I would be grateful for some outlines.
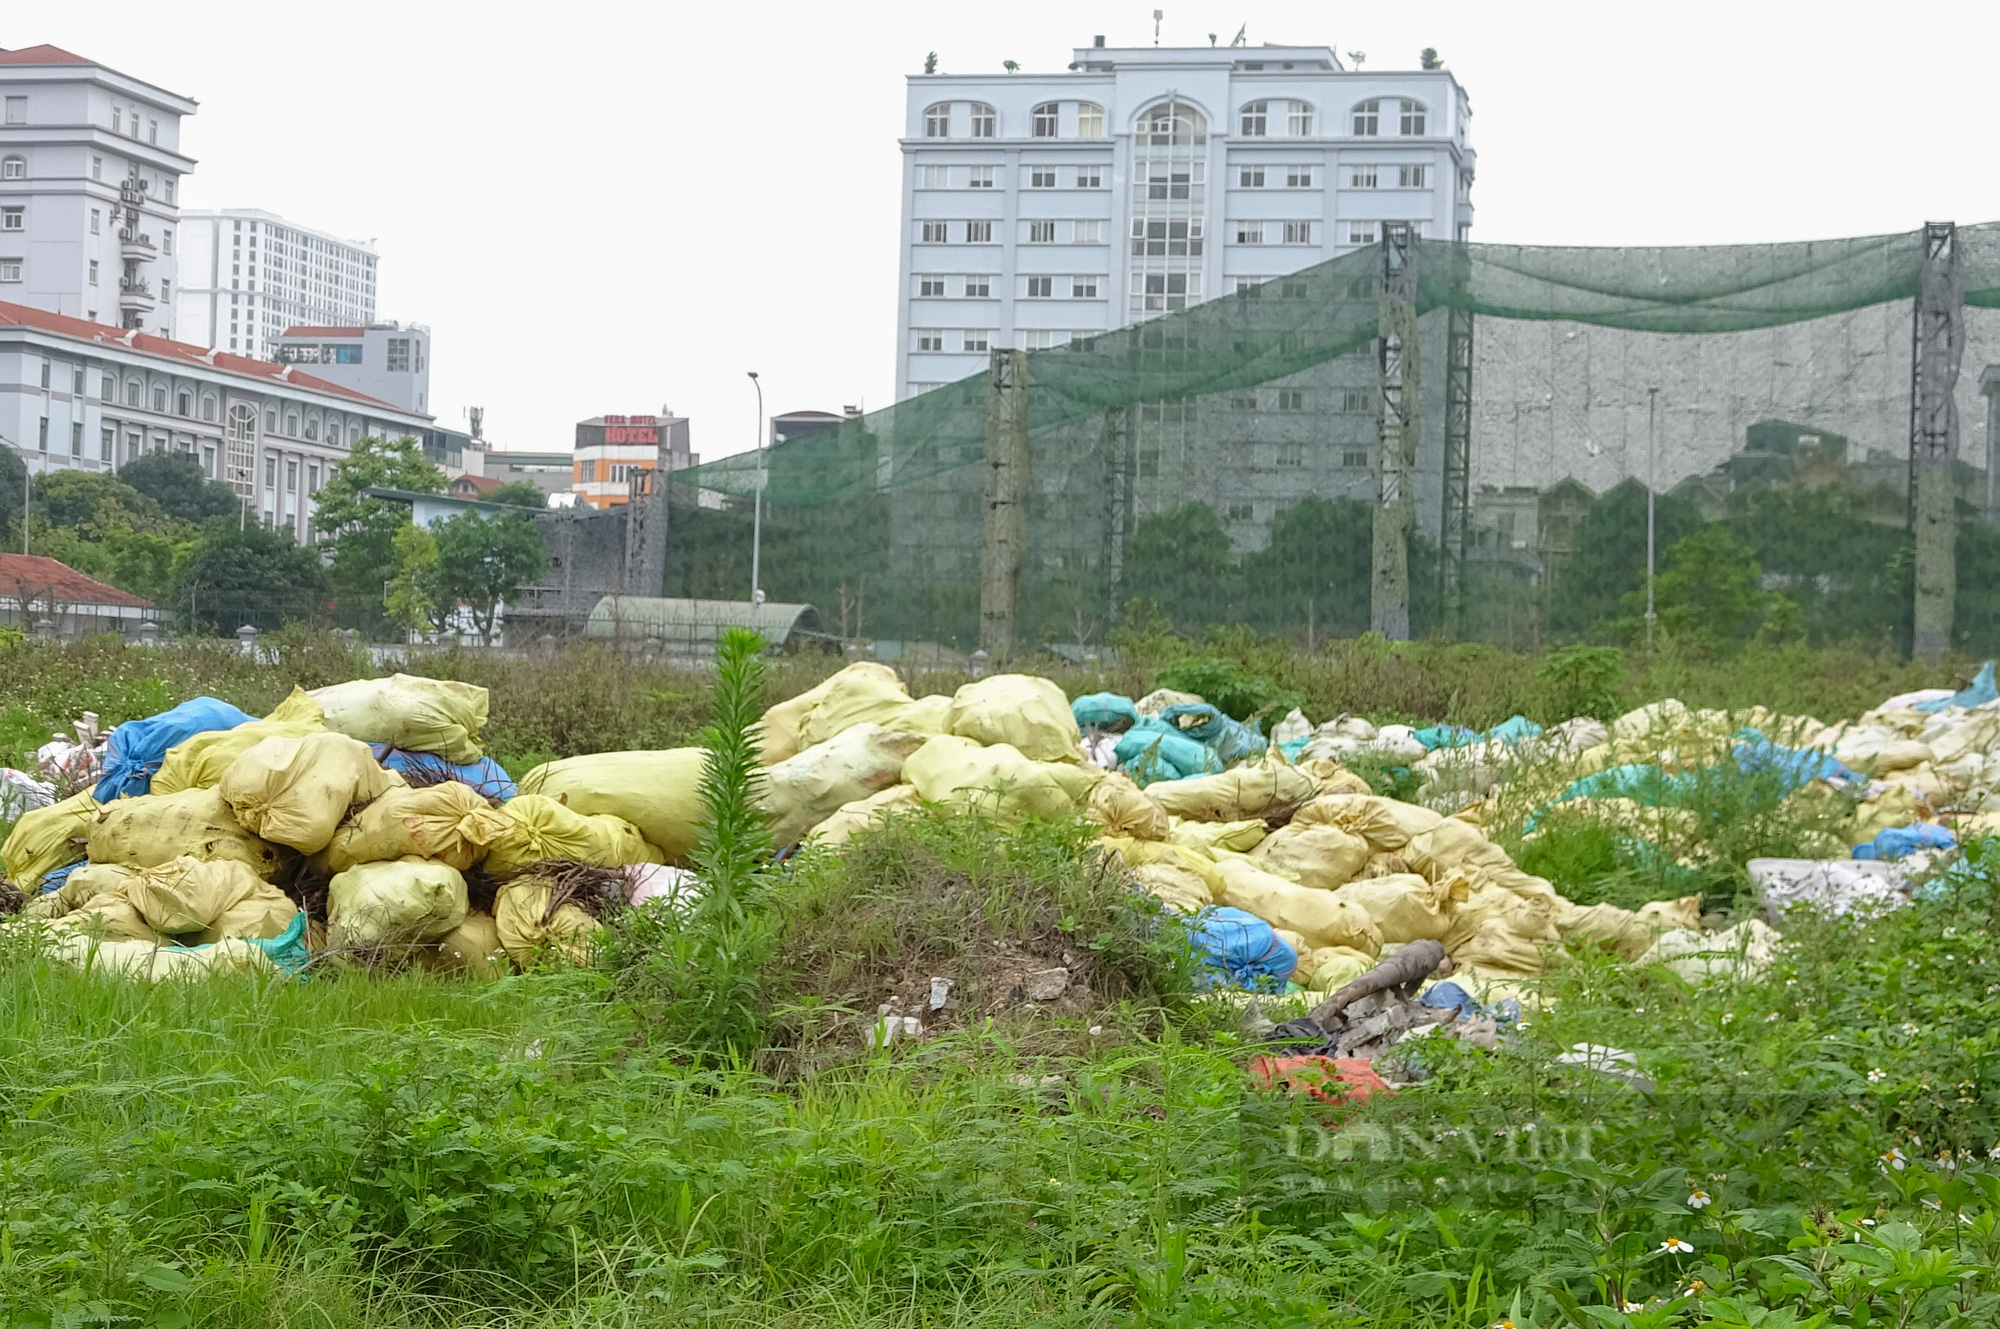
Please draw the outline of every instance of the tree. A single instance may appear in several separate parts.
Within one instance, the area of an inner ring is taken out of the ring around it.
[[[1638,481],[1627,481],[1612,489],[1593,503],[1578,524],[1576,544],[1549,593],[1548,622],[1553,633],[1575,637],[1598,631],[1613,631],[1625,595],[1636,590],[1643,596],[1646,567],[1646,489]],[[1655,498],[1656,568],[1665,564],[1660,555],[1703,524],[1694,504],[1667,494]]]
[[[548,494],[539,486],[527,480],[517,480],[504,483],[483,495],[483,501],[542,510],[548,506]]]
[[[1198,631],[1210,624],[1233,621],[1239,575],[1228,534],[1215,510],[1206,503],[1192,501],[1138,521],[1125,545],[1123,593],[1127,598],[1150,601],[1182,631]]]
[[[1244,558],[1246,597],[1253,620],[1268,631],[1318,639],[1368,630],[1372,549],[1372,508],[1362,500],[1308,497],[1279,512],[1273,519],[1267,548]]]
[[[462,604],[469,610],[485,644],[490,644],[497,610],[504,601],[516,597],[523,586],[541,575],[548,564],[543,536],[533,517],[525,512],[485,515],[470,509],[437,524],[433,531],[438,557],[439,601],[443,604]]]
[[[101,540],[117,531],[161,529],[170,520],[157,502],[108,473],[64,469],[44,472],[34,478],[31,522],[37,530],[59,528],[74,530],[82,539]]]
[[[333,554],[328,574],[338,600],[379,616],[384,586],[396,569],[394,537],[411,523],[408,504],[370,496],[366,491],[374,487],[425,493],[443,493],[447,487],[443,472],[423,458],[419,442],[410,436],[391,441],[370,437],[359,440],[336,467],[317,497],[313,525]]]
[[[410,633],[442,627],[449,617],[452,606],[440,604],[439,553],[435,538],[424,528],[411,523],[394,537],[393,548],[397,562],[396,574],[390,583],[385,605],[389,618]]]
[[[19,548],[19,526],[27,484],[27,469],[20,455],[10,447],[0,446],[0,526],[11,528],[16,538],[12,547]]]
[[[138,493],[152,500],[167,516],[196,524],[216,517],[237,515],[242,501],[229,486],[207,478],[197,458],[186,453],[163,451],[147,453],[123,465],[117,478]]]
[[[207,528],[204,541],[185,559],[176,576],[172,595],[175,607],[190,630],[227,633],[246,623],[267,631],[293,619],[316,618],[326,609],[326,574],[314,549],[297,544],[287,534],[252,523],[239,531],[232,519],[217,519]]]
[[[1722,523],[1710,523],[1676,542],[1667,552],[1666,569],[1656,577],[1655,598],[1661,628],[1676,639],[1714,652],[1741,646],[1757,633],[1776,598],[1761,589],[1762,570],[1750,553]],[[1624,596],[1628,636],[1642,632],[1645,598],[1642,590]]]

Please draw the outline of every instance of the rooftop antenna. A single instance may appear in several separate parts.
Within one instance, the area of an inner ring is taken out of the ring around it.
[[[475,440],[482,440],[484,408],[480,406],[472,406],[467,408],[467,417],[469,421],[469,430],[471,438]]]
[[[1157,49],[1159,45],[1160,31],[1160,26],[1163,15],[1163,11],[1156,9],[1153,12],[1153,19],[1155,24],[1154,45]]]
[[[1367,57],[1365,51],[1350,51],[1346,53],[1349,59],[1354,62],[1355,67],[1358,71],[1365,62]]]
[[[1247,43],[1247,20],[1239,29],[1238,33],[1234,37],[1231,44],[1232,48],[1245,46]]]

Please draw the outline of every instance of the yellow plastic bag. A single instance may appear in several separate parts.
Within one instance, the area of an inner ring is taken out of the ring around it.
[[[484,856],[487,847],[511,828],[512,823],[472,788],[457,781],[447,781],[421,789],[390,789],[337,829],[333,839],[315,860],[325,871],[337,873],[364,862],[388,862],[408,856],[437,860],[463,872]]]
[[[904,762],[925,742],[924,736],[887,729],[865,720],[849,726],[840,733],[766,769],[758,802],[770,817],[773,841],[781,847],[791,844],[847,804],[865,798],[900,783]]]
[[[845,804],[832,815],[819,823],[808,837],[808,842],[831,847],[843,844],[855,836],[879,830],[887,813],[916,809],[923,802],[912,785],[896,785],[868,797]]]
[[[1190,820],[1225,822],[1264,817],[1293,810],[1314,796],[1318,789],[1311,777],[1284,762],[1270,760],[1242,765],[1219,774],[1153,783],[1145,790],[1149,796],[1171,815]]]
[[[1251,859],[1225,855],[1216,865],[1224,887],[1218,902],[1248,911],[1274,926],[1302,934],[1312,946],[1349,946],[1372,955],[1379,954],[1384,938],[1364,909],[1340,898],[1340,892],[1319,890],[1285,880],[1255,865]]]
[[[766,710],[756,730],[762,764],[769,765],[793,756],[812,744],[803,737],[806,721],[817,706],[838,693],[843,697],[887,699],[906,703],[909,695],[893,669],[877,662],[865,661],[852,663],[812,688]],[[852,706],[864,710],[867,702],[857,700]],[[844,708],[851,704],[843,700],[839,705]]]
[[[1336,827],[1363,838],[1375,852],[1391,852],[1403,849],[1413,837],[1433,828],[1445,818],[1431,809],[1372,794],[1323,794],[1301,807],[1292,819],[1292,825],[1303,827],[1326,825]]]
[[[239,861],[182,857],[160,865],[139,869],[126,881],[123,891],[154,931],[190,945],[207,945],[229,938],[269,939],[278,936],[299,912],[299,904]]]
[[[1367,795],[1372,793],[1372,788],[1363,777],[1343,766],[1337,759],[1331,757],[1307,758],[1296,763],[1297,769],[1312,778],[1320,795],[1343,793]]]
[[[1081,761],[1080,734],[1068,701],[1061,688],[1049,680],[1024,674],[999,674],[967,684],[954,693],[947,719],[949,733],[985,745],[1010,745],[1032,761]]]
[[[93,895],[77,907],[50,921],[49,930],[56,935],[71,934],[107,943],[133,943],[158,944],[166,939],[149,924],[132,899],[122,890]]]
[[[1530,943],[1539,944],[1556,941],[1559,935],[1554,923],[1555,910],[1545,901],[1524,898],[1497,885],[1484,884],[1474,886],[1465,899],[1454,908],[1449,926],[1442,940],[1448,953],[1456,959],[1461,946],[1470,945],[1478,934],[1494,925]]]
[[[1870,842],[1883,830],[1907,826],[1921,819],[1923,810],[1916,796],[1907,789],[1892,784],[1876,797],[1857,804],[1845,834],[1848,844],[1852,846]]]
[[[62,938],[49,948],[50,957],[94,973],[156,981],[248,973],[269,976],[279,972],[275,964],[262,949],[242,940],[228,940],[199,949],[163,944],[150,940],[98,941],[82,934]]]
[[[1700,895],[1683,900],[1655,902],[1636,912],[1605,903],[1587,907],[1574,907],[1556,920],[1558,930],[1563,939],[1586,938],[1629,961],[1639,961],[1662,932],[1698,927]]]
[[[987,746],[957,735],[933,736],[907,760],[902,774],[924,800],[956,806],[976,807],[1008,823],[1034,818],[1058,820],[1074,816],[1087,800],[1090,789],[1105,772],[1061,762],[1036,762],[1005,742]]]
[[[79,842],[85,839],[100,809],[88,789],[47,807],[28,811],[18,819],[0,851],[0,862],[4,862],[8,876],[22,891],[33,894],[46,874],[81,857]]]
[[[578,905],[566,902],[550,915],[551,887],[548,882],[530,874],[501,887],[497,894],[494,917],[498,936],[508,956],[524,969],[543,956],[555,956],[578,965],[590,964],[601,936],[601,923]]]
[[[1167,838],[1170,842],[1205,851],[1223,850],[1245,853],[1255,850],[1270,834],[1261,818],[1229,822],[1206,822],[1169,818],[1170,829]]]
[[[1161,840],[1169,838],[1171,823],[1166,813],[1143,793],[1129,777],[1117,772],[1109,772],[1091,788],[1082,813],[1087,820],[1104,827],[1109,833],[1147,840]]]
[[[455,764],[476,763],[484,755],[480,735],[488,716],[488,689],[463,682],[431,679],[397,673],[386,679],[360,679],[320,689],[307,694],[322,707],[326,729],[368,743],[381,743],[414,752],[436,753]]]
[[[1184,868],[1194,873],[1203,883],[1213,903],[1222,893],[1223,885],[1215,857],[1206,851],[1172,843],[1133,840],[1127,837],[1103,836],[1097,842],[1101,849],[1116,856],[1129,868],[1136,870],[1150,864],[1164,862]]]
[[[1540,975],[1544,969],[1543,939],[1524,936],[1510,928],[1504,918],[1488,918],[1461,934],[1447,950],[1456,967],[1485,978],[1497,977],[1528,978]]]
[[[1339,889],[1338,897],[1360,906],[1379,927],[1385,943],[1405,943],[1422,939],[1445,940],[1456,908],[1466,902],[1470,895],[1470,884],[1463,874],[1453,873],[1435,883],[1415,873],[1353,880]]]
[[[337,732],[319,732],[296,737],[268,737],[256,743],[226,769],[217,788],[245,829],[264,839],[312,854],[325,847],[353,808],[367,804],[390,789],[408,787],[402,775],[380,767],[366,743]]]
[[[1370,852],[1368,842],[1336,826],[1286,826],[1264,838],[1251,853],[1262,866],[1316,889],[1335,890],[1353,880],[1364,868]]]
[[[1302,986],[1317,992],[1329,993],[1337,990],[1374,967],[1377,959],[1366,952],[1345,946],[1317,947],[1303,955],[1295,976]]]
[[[1185,864],[1168,859],[1159,859],[1134,868],[1133,876],[1140,889],[1160,899],[1167,908],[1177,913],[1192,914],[1215,903],[1214,896],[1201,874]]]
[[[512,825],[489,845],[485,868],[494,878],[504,880],[545,859],[566,859],[606,867],[663,862],[663,856],[643,838],[636,826],[611,815],[583,815],[546,796],[522,794],[499,809]]]
[[[233,861],[243,864],[259,877],[270,878],[282,859],[278,847],[246,830],[217,789],[196,787],[169,794],[154,794],[118,799],[104,805],[88,832],[88,851],[92,862],[121,864],[133,868],[151,868],[185,856],[208,861]]]
[[[322,708],[306,693],[295,686],[292,694],[265,718],[228,729],[201,732],[168,749],[159,770],[151,780],[150,793],[166,794],[194,788],[209,788],[218,784],[225,769],[238,757],[266,737],[298,737],[325,730]]]
[[[631,824],[672,864],[683,866],[696,845],[704,814],[700,785],[707,753],[702,747],[601,753],[567,758],[535,767],[519,783],[520,794],[551,797],[583,816],[611,815]]]
[[[31,897],[21,911],[20,918],[51,920],[61,918],[97,896],[123,893],[125,885],[135,874],[135,870],[121,865],[85,863],[73,870],[56,891]]]
[[[427,968],[440,972],[484,979],[496,978],[506,975],[511,966],[498,932],[497,923],[491,915],[479,912],[469,912],[463,922],[439,939],[435,947],[418,953]]]
[[[328,889],[328,942],[333,949],[362,945],[414,946],[439,939],[464,923],[468,913],[468,891],[462,874],[447,864],[410,856],[393,861],[361,863],[333,876]]]

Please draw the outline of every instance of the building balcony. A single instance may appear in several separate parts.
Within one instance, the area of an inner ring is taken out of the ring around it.
[[[143,279],[120,279],[120,309],[129,312],[150,312],[156,308],[157,302],[149,283]]]
[[[121,228],[118,233],[121,260],[132,261],[149,262],[157,257],[157,249],[151,236],[128,228]]]

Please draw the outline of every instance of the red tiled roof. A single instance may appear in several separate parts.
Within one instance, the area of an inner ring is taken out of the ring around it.
[[[363,327],[298,326],[286,329],[280,336],[285,337],[362,337],[365,331]]]
[[[198,347],[138,331],[118,329],[82,319],[0,301],[0,327],[19,326],[106,345],[114,345],[171,360],[199,364],[244,377],[283,383],[401,413],[401,408],[299,371],[296,367]]]
[[[50,598],[60,603],[121,606],[136,608],[154,608],[153,602],[95,580],[52,558],[19,554],[0,554],[0,596]]]
[[[504,482],[496,478],[467,474],[463,474],[450,481],[450,487],[453,491],[463,488],[479,493],[489,492],[500,487]]]
[[[98,63],[52,45],[43,44],[12,51],[0,51],[0,65],[92,65]]]

